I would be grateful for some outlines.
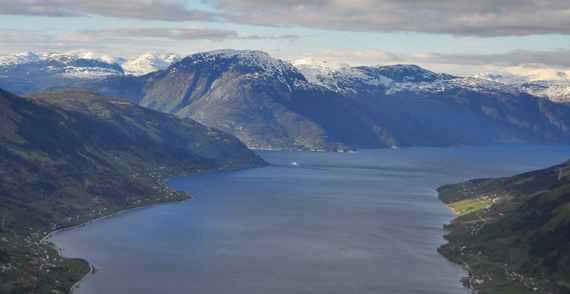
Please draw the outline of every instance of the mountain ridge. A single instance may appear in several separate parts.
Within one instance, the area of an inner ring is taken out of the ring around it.
[[[190,117],[202,123],[234,134],[251,148],[328,151],[348,151],[365,147],[454,146],[480,146],[488,142],[515,142],[570,143],[570,137],[567,105],[543,101],[517,87],[483,79],[437,73],[412,65],[350,67],[345,64],[320,63],[316,69],[312,60],[306,60],[295,64],[273,58],[263,51],[227,49],[193,54],[152,72],[137,76],[120,74],[104,76],[100,79],[86,79],[48,75],[43,72],[31,76],[27,70],[12,74],[12,81],[21,89],[50,88],[86,88],[133,102],[142,106],[184,117]],[[81,51],[72,54],[82,57],[105,58]],[[0,78],[0,85],[11,78]],[[53,70],[67,70],[61,67]]]
[[[99,61],[99,62],[118,65],[122,68],[122,72],[127,75],[142,75],[162,68],[170,64],[179,60],[185,56],[181,54],[157,52],[150,52],[131,58],[126,58],[93,52],[85,49],[80,49],[62,53],[53,52],[45,53],[21,52],[22,53],[0,55],[0,66],[19,65],[41,61],[79,59]]]
[[[131,75],[140,76],[163,68],[191,54],[185,54],[154,52],[149,52],[133,58],[125,58],[92,52],[84,49],[79,49],[63,53],[39,53],[25,52],[0,55],[0,74],[3,67],[21,65],[50,59],[69,58],[92,60],[110,64],[115,63],[121,67],[125,75]],[[505,84],[501,87],[510,87],[538,97],[549,99],[556,102],[570,102],[570,72],[553,69],[538,69],[515,74],[480,73],[456,77],[472,83],[471,79],[480,79]],[[305,76],[309,82],[320,84],[313,76],[321,74],[329,74],[335,70],[352,67],[346,63],[340,62],[330,62],[308,58],[304,58],[288,62],[300,70]],[[83,76],[77,74],[75,77],[94,79],[120,73],[102,72],[95,69],[91,72],[87,68],[82,71],[75,69],[78,73],[82,72]],[[13,91],[22,94],[30,93],[23,91]],[[367,67],[375,68],[384,67],[379,65]],[[43,90],[48,88],[38,88],[34,90]],[[389,68],[402,65],[390,65]],[[442,73],[442,76],[448,74]],[[358,68],[363,66],[355,66]]]
[[[317,85],[312,84],[291,64],[272,58],[264,52],[225,50],[192,55],[159,71],[138,77],[110,77],[103,80],[72,85],[78,88],[86,88],[122,98],[143,106],[185,117],[191,117],[204,124],[214,126],[234,134],[251,148],[260,149],[293,149],[346,151],[356,147],[376,147],[411,146],[419,144],[432,145],[481,145],[474,141],[455,134],[444,134],[416,122],[393,124],[388,121],[407,121],[400,114],[377,113],[359,101]],[[401,128],[413,130],[418,138],[412,140],[406,135],[399,135]],[[441,138],[455,138],[431,141],[434,136]],[[381,124],[391,123],[388,129]]]
[[[403,65],[374,67],[344,67],[307,79],[300,69],[287,62],[272,58],[266,53],[258,51],[219,50],[191,55],[158,71],[136,77],[116,76],[92,82],[79,83],[67,86],[89,89],[124,99],[143,106],[184,117],[190,117],[202,123],[232,133],[253,149],[276,149],[344,151],[365,147],[452,146],[480,146],[488,142],[535,142],[570,143],[568,106],[541,99],[503,84],[477,79],[435,73],[416,66]],[[321,83],[313,83],[309,81],[318,79]]]

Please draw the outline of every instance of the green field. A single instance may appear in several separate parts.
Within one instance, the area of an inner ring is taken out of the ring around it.
[[[494,203],[490,200],[469,199],[464,200],[448,204],[448,206],[452,209],[459,215],[464,215],[481,210],[487,208],[491,207]]]

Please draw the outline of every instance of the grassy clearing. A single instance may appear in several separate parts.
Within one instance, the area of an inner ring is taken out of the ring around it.
[[[490,207],[494,204],[493,201],[488,200],[474,199],[468,199],[460,201],[447,204],[451,208],[459,215],[464,215],[484,209]]]

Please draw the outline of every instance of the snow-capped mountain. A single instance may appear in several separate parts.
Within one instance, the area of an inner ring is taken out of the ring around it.
[[[182,54],[169,53],[149,52],[138,57],[127,60],[121,63],[119,63],[122,67],[127,75],[131,75],[138,76],[146,74],[163,68],[169,65],[174,62],[178,61],[184,57]]]
[[[8,65],[13,64],[19,64],[33,62],[41,60],[41,57],[34,53],[30,52],[21,52],[21,53],[2,55],[0,55],[0,66]]]
[[[372,67],[368,66],[351,67],[347,66],[340,67],[335,69],[318,64],[296,61],[292,63],[305,75],[308,80],[325,87],[333,91],[345,94],[371,93],[380,91],[387,95],[392,95],[403,92],[420,93],[436,93],[446,91],[458,91],[467,90],[486,93],[499,92],[506,92],[513,93],[518,91],[517,87],[489,80],[472,77],[456,76],[445,74],[440,74],[412,65],[396,65]]]
[[[342,62],[329,62],[306,57],[289,63],[305,76],[307,83],[296,80],[297,86],[306,87],[312,85],[322,86],[342,94],[376,91],[382,91],[388,95],[404,92],[427,93],[455,90],[460,91],[466,89],[483,92],[522,92],[557,102],[570,102],[570,71],[560,71],[552,69],[535,70],[517,74],[503,74],[485,73],[468,76],[456,76],[435,73],[413,65],[367,66],[354,67]],[[24,79],[30,81],[14,91],[20,94],[43,89],[33,84],[33,79],[40,79],[42,85],[49,86],[45,79],[49,80],[54,78],[71,79],[98,79],[113,75],[126,75],[141,76],[164,68],[184,58],[183,54],[151,52],[129,59],[97,53],[83,49],[61,53],[42,53],[24,52],[13,54],[0,55],[0,79]],[[268,68],[261,67],[257,74],[268,74],[280,69],[269,55],[263,52],[255,51],[218,50],[204,53],[212,57],[239,57],[247,62],[255,62]]]
[[[208,71],[218,74],[228,70],[234,70],[243,74],[243,76],[236,76],[235,79],[241,79],[254,80],[258,82],[272,83],[277,81],[282,85],[286,86],[290,93],[295,88],[304,88],[311,87],[302,74],[291,64],[278,59],[273,58],[265,52],[256,50],[233,50],[225,49],[193,54],[157,72],[157,73],[164,72],[188,71],[194,68],[202,68],[206,66]],[[227,67],[231,65],[232,69]]]
[[[120,57],[116,57],[110,56],[105,54],[97,53],[84,49],[80,49],[62,53],[44,53],[39,55],[43,60],[56,59],[54,60],[63,59],[79,59],[94,60],[111,64],[115,63],[120,64],[125,63],[126,59]]]
[[[324,107],[327,103],[338,104],[338,99],[345,99],[336,93],[323,92],[323,88],[310,84],[300,72],[289,63],[271,57],[265,52],[250,50],[217,50],[190,55],[162,69],[143,76],[113,76],[100,81],[86,82],[74,85],[76,87],[90,89],[127,100],[149,108],[174,114],[181,117],[190,117],[203,124],[233,133],[249,147],[259,149],[293,149],[332,150],[347,149],[346,145],[334,139],[340,137],[339,132],[348,132],[355,134],[366,132],[371,133],[366,125],[340,122],[329,117],[345,117],[356,122],[355,116],[350,108],[342,108],[333,112],[324,114],[328,109]],[[318,124],[324,122],[335,125],[329,131],[325,130]],[[319,123],[315,122],[315,117],[319,118]],[[302,115],[296,112],[307,112]],[[380,144],[378,138],[375,143]]]
[[[505,74],[483,73],[472,75],[474,77],[503,83],[508,84],[519,84],[528,83],[536,81],[553,80],[561,81],[570,79],[570,71],[561,71],[553,69],[539,69],[515,74]]]
[[[114,75],[123,75],[124,71],[120,65],[112,61],[116,59],[109,56],[92,54],[86,51],[74,51],[63,54],[57,53],[51,53],[41,54],[25,52],[25,53],[1,56],[2,63],[0,65],[0,87],[7,89],[17,94],[26,94],[32,92],[46,89],[63,84],[77,82],[83,80],[92,80]]]
[[[467,90],[488,93],[498,93],[502,92],[517,93],[523,92],[537,97],[546,98],[555,102],[570,102],[570,71],[558,71],[553,69],[528,71],[517,75],[512,74],[502,75],[491,73],[486,73],[467,76],[458,76],[434,73],[414,65],[396,65],[371,67],[367,66],[351,67],[345,64],[333,66],[326,62],[307,59],[302,59],[291,62],[310,82],[340,93],[349,94],[367,93],[373,91],[383,91],[387,96],[402,92],[421,93],[433,93],[447,91],[458,91]]]
[[[570,102],[570,71],[561,71],[553,69],[540,69],[516,74],[505,74],[501,75],[490,73],[484,73],[473,75],[472,77],[483,79],[519,87],[520,90],[535,96],[549,99],[556,102]]]
[[[181,54],[151,52],[132,59],[128,59],[102,54],[81,49],[63,53],[39,53],[25,52],[0,56],[0,87],[4,87],[18,94],[24,94],[66,84],[89,80],[95,80],[110,76],[132,75],[137,76],[161,69],[182,58]]]
[[[73,87],[88,89],[127,100],[142,106],[184,117],[189,117],[203,124],[232,133],[252,149],[346,150],[352,147],[440,146],[475,146],[487,142],[570,142],[570,106],[544,100],[521,91],[517,87],[482,79],[435,73],[413,65],[400,65],[369,67],[351,67],[342,63],[334,64],[308,60],[292,63],[273,58],[264,52],[247,50],[220,50],[190,55],[160,70],[141,76],[112,76],[96,81],[90,81],[69,85]]]
[[[172,53],[168,53],[150,52],[137,57],[128,59],[94,52],[82,49],[61,53],[39,53],[25,52],[13,54],[0,55],[0,67],[4,67],[11,66],[12,68],[26,64],[38,62],[61,62],[67,66],[65,73],[60,73],[66,77],[89,78],[98,78],[109,75],[143,75],[158,70],[167,66],[172,63],[182,59],[184,55]],[[70,65],[78,60],[97,61],[99,65],[104,64],[108,64],[103,66],[90,66],[89,63],[78,63],[81,65]],[[121,70],[102,70],[102,68],[109,68],[116,64],[120,66]]]
[[[532,95],[540,97],[549,99],[556,102],[570,102],[570,80],[541,80],[523,84],[519,85],[522,90]]]
[[[434,146],[471,146],[489,142],[546,142],[561,143],[570,142],[570,107],[564,104],[551,102],[529,94],[529,85],[537,92],[544,89],[552,92],[551,84],[541,85],[540,80],[518,85],[501,83],[489,78],[457,76],[434,72],[412,65],[366,66],[353,67],[339,62],[332,63],[307,59],[289,63],[272,57],[265,52],[248,50],[219,50],[195,54],[184,57],[174,54],[149,53],[132,60],[128,60],[80,50],[61,54],[22,53],[3,57],[0,67],[0,88],[21,94],[53,88],[82,88],[121,98],[146,107],[184,117],[190,117],[205,125],[233,133],[251,148],[270,149],[344,150],[354,147]]]

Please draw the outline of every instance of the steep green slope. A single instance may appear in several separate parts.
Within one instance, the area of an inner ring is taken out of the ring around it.
[[[560,165],[507,178],[475,180],[439,188],[439,198],[458,213],[458,217],[448,226],[451,231],[446,237],[450,243],[439,248],[439,252],[452,260],[466,264],[471,270],[471,278],[463,281],[482,293],[550,293],[570,293],[570,160]]]
[[[164,184],[166,178],[192,173],[260,166],[267,164],[233,136],[215,129],[205,127],[190,119],[183,119],[141,107],[117,98],[107,97],[90,91],[71,89],[39,92],[20,97],[0,89],[0,203],[0,268],[4,268],[0,274],[0,293],[50,293],[54,290],[65,292],[90,269],[84,261],[61,259],[51,247],[39,243],[40,239],[53,230],[74,226],[99,217],[110,215],[126,209],[156,204],[189,199],[190,195],[167,189]]]

